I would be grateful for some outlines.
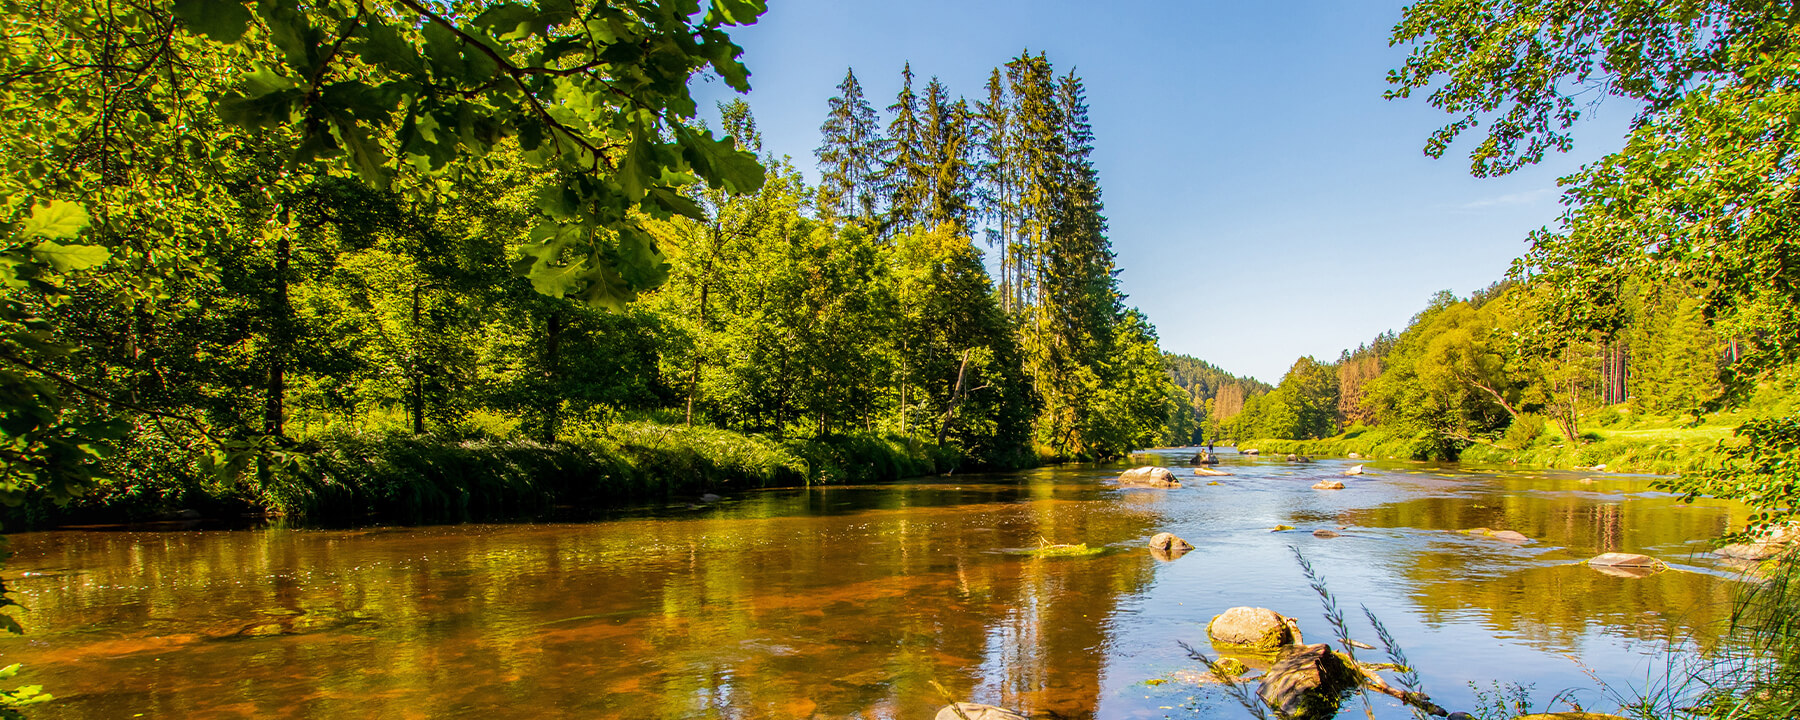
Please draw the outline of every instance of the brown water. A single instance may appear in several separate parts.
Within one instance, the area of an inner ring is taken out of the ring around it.
[[[1195,477],[1179,490],[1122,490],[1105,483],[1117,470],[1071,467],[880,485],[739,493],[710,504],[676,505],[603,522],[329,530],[65,531],[15,535],[6,578],[25,607],[26,636],[0,638],[0,664],[25,663],[19,683],[39,683],[59,699],[34,709],[33,718],[930,718],[943,699],[933,682],[959,697],[1014,707],[1044,718],[1244,717],[1219,692],[1181,681],[1194,668],[1175,641],[1205,642],[1205,621],[1232,605],[1263,605],[1297,617],[1314,642],[1331,636],[1288,546],[1304,551],[1350,609],[1367,604],[1397,636],[1435,698],[1454,709],[1471,709],[1468,681],[1536,683],[1539,698],[1576,686],[1585,705],[1607,704],[1574,660],[1622,691],[1712,638],[1735,585],[1703,552],[1737,511],[1721,504],[1684,505],[1648,489],[1648,478],[1472,469],[1387,462],[1338,493],[1308,489],[1319,476],[1339,474],[1349,462],[1299,464],[1231,457],[1217,486]],[[1613,549],[1657,555],[1675,568],[1647,578],[1611,577],[1571,562]],[[1199,547],[1173,563],[1157,561],[1142,547],[1149,536],[1167,529]],[[1093,557],[1039,558],[1011,552],[1044,541],[1108,548]],[[1451,531],[1478,526],[1521,531],[1536,541],[1520,547]],[[1408,716],[1390,701],[1375,701],[1377,717]],[[1308,530],[1341,527],[1342,538],[1315,538]],[[1354,623],[1361,640],[1375,641],[1362,621]],[[1175,453],[1139,462],[1180,463]]]

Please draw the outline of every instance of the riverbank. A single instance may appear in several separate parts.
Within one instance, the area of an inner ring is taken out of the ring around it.
[[[1267,607],[1299,621],[1309,641],[1336,637],[1292,553],[1297,546],[1352,607],[1366,604],[1388,627],[1435,703],[1459,711],[1482,707],[1467,680],[1536,685],[1539,701],[1572,684],[1591,686],[1563,653],[1617,687],[1640,678],[1647,651],[1719,645],[1734,586],[1723,558],[1688,550],[1732,520],[1731,507],[1635,491],[1645,480],[1619,477],[1602,493],[1570,473],[1441,470],[1427,474],[1391,473],[1330,493],[1309,488],[1316,479],[1285,464],[1242,460],[1226,452],[1227,475],[1164,490],[1116,487],[1117,468],[1080,464],[929,480],[723,494],[723,499],[583,522],[168,533],[68,531],[15,534],[7,584],[14,588],[30,633],[0,648],[26,669],[16,684],[38,684],[59,698],[41,714],[71,720],[166,716],[282,715],[290,707],[313,717],[455,716],[477,706],[496,720],[538,718],[546,707],[626,717],[933,717],[948,694],[1034,713],[1096,718],[1159,717],[1192,702],[1191,717],[1246,717],[1225,692],[1192,684],[1206,670],[1173,641],[1183,640],[1208,653],[1206,621],[1234,606]],[[1579,563],[1605,551],[1646,553],[1695,570],[1621,579]],[[1195,550],[1165,561],[1145,546],[1160,531],[1190,540]],[[1517,530],[1534,540],[1522,546],[1457,531],[1473,527]],[[1141,458],[1186,475],[1187,448]],[[1092,552],[1048,556],[1024,551],[1044,545],[1085,544]],[[1412,713],[1376,695],[1378,720],[1408,720]],[[1495,641],[1496,627],[1531,627],[1534,642]],[[1358,611],[1349,637],[1380,641]],[[1309,469],[1332,476],[1352,463],[1325,460]],[[708,677],[730,679],[732,692],[704,691]],[[1029,679],[1004,699],[990,693],[1019,677]],[[1584,690],[1583,703],[1610,710],[1606,699]]]
[[[713,428],[635,422],[613,424],[552,445],[511,438],[417,436],[393,432],[340,432],[304,440],[272,462],[228,480],[201,470],[198,463],[164,462],[155,474],[135,473],[102,481],[95,491],[62,507],[34,495],[19,506],[0,509],[0,522],[10,531],[76,524],[277,515],[313,524],[426,523],[526,518],[599,509],[627,503],[745,489],[885,481],[938,474],[972,465],[955,450],[893,436],[857,435],[781,440]]]
[[[1725,415],[1710,417],[1698,425],[1662,418],[1649,418],[1584,428],[1580,443],[1571,443],[1552,426],[1523,444],[1510,446],[1505,438],[1496,443],[1466,443],[1456,457],[1442,457],[1442,445],[1432,434],[1406,435],[1380,427],[1355,426],[1334,437],[1308,440],[1260,439],[1238,442],[1238,449],[1254,449],[1265,455],[1290,453],[1312,457],[1360,457],[1378,459],[1455,460],[1472,463],[1508,463],[1556,469],[1603,467],[1610,471],[1655,474],[1679,474],[1701,466],[1710,459],[1721,442],[1729,442],[1740,418]]]

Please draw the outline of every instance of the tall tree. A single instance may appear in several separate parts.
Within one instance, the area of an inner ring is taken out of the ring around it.
[[[924,219],[928,227],[949,224],[959,233],[966,233],[972,228],[973,198],[973,174],[969,108],[961,98],[952,103],[944,86],[934,76],[927,86],[925,100],[925,150],[929,171]]]
[[[887,211],[882,224],[888,234],[915,226],[922,218],[928,198],[931,173],[928,152],[925,146],[927,129],[921,116],[919,99],[914,90],[914,74],[908,62],[902,70],[902,85],[894,103],[887,108],[890,117],[881,178],[882,193]]]
[[[837,87],[838,95],[828,100],[828,117],[820,128],[821,144],[815,152],[821,166],[820,210],[865,220],[875,218],[880,204],[879,183],[884,144],[875,110],[869,104],[852,68]]]
[[[1017,219],[1015,169],[1013,159],[1013,114],[1006,84],[999,68],[994,68],[985,86],[986,98],[977,102],[972,129],[978,151],[976,164],[977,192],[982,208],[980,215],[989,224],[985,232],[987,245],[999,249],[999,291],[1003,309],[1016,309],[1016,248],[1013,240]]]

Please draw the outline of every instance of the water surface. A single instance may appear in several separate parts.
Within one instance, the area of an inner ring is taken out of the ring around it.
[[[62,531],[15,535],[6,577],[23,605],[27,636],[0,638],[0,664],[25,663],[19,682],[41,684],[59,699],[33,710],[33,718],[895,718],[930,718],[948,692],[1050,718],[1242,717],[1244,712],[1214,690],[1187,683],[1198,667],[1175,643],[1205,644],[1205,622],[1232,605],[1262,605],[1299,618],[1310,641],[1331,636],[1289,547],[1309,557],[1351,613],[1366,604],[1397,637],[1435,698],[1452,709],[1471,709],[1470,681],[1535,683],[1540,700],[1573,686],[1588,705],[1606,704],[1587,671],[1623,691],[1714,638],[1736,583],[1704,550],[1740,511],[1719,503],[1682,504],[1649,489],[1649,478],[1379,461],[1341,492],[1309,489],[1320,477],[1340,475],[1351,460],[1298,464],[1226,455],[1228,478],[1195,478],[1182,466],[1183,489],[1120,489],[1107,483],[1118,468],[1066,467],[879,485],[733,493],[714,503],[680,503],[602,522],[328,530]],[[1642,552],[1669,560],[1673,569],[1645,578],[1613,577],[1573,563],[1604,551]],[[1198,549],[1170,563],[1154,559],[1143,544],[1160,530],[1184,536]],[[1083,543],[1108,551],[1086,557],[1039,558],[1014,552],[1043,543]],[[1455,531],[1475,527],[1518,530],[1535,541],[1519,546]],[[1190,453],[1169,451],[1136,459],[1178,466]],[[1408,717],[1394,702],[1375,696],[1377,717]],[[1358,639],[1376,640],[1357,617]]]

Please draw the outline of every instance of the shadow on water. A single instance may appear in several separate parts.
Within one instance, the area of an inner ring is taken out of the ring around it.
[[[64,531],[15,535],[8,579],[25,605],[29,636],[0,639],[0,663],[20,662],[59,699],[34,713],[39,718],[405,718],[506,717],[663,718],[928,718],[942,702],[933,681],[963,698],[1016,707],[1045,718],[1238,717],[1230,702],[1176,679],[1192,667],[1173,641],[1203,641],[1205,620],[1232,605],[1263,605],[1300,618],[1309,637],[1328,635],[1287,547],[1300,546],[1348,602],[1369,604],[1400,637],[1440,701],[1466,700],[1464,680],[1514,679],[1553,689],[1577,683],[1568,653],[1608,679],[1627,679],[1666,648],[1685,648],[1720,617],[1732,583],[1695,551],[1733,517],[1726,505],[1684,506],[1646,490],[1647,480],[1386,463],[1340,492],[1309,489],[1349,465],[1228,457],[1229,477],[1193,478],[1175,451],[1135,459],[1175,466],[1187,486],[1169,490],[1120,489],[1105,482],[1118,470],[1076,466],[879,485],[768,491],[632,511],[602,522],[334,530]],[[1646,578],[1612,578],[1569,563],[1608,549],[1655,553],[1681,568]],[[1142,544],[1165,529],[1198,546],[1176,562],[1155,561]],[[1007,552],[1044,543],[1081,543],[1113,551],[1060,559]],[[1517,546],[1455,530],[1479,527],[1522,531],[1534,541]],[[1381,704],[1378,717],[1404,717],[1404,711]]]

